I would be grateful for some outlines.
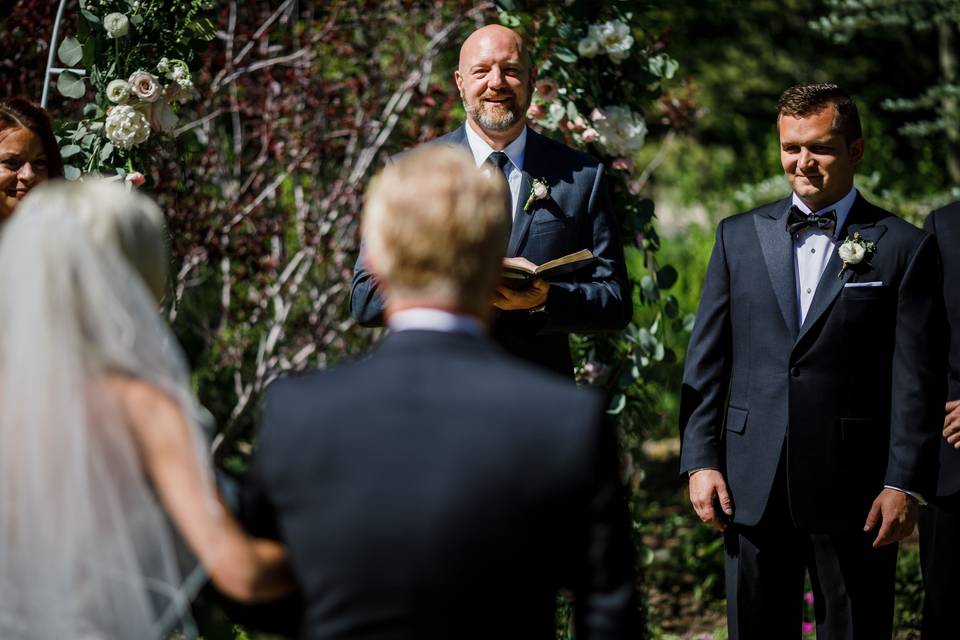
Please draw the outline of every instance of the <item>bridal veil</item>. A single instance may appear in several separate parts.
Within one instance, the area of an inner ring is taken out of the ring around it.
[[[115,185],[94,181],[81,184],[50,183],[31,192],[0,237],[0,638],[158,638],[187,617],[188,601],[200,573],[187,555],[152,488],[123,410],[111,388],[111,380],[128,376],[152,384],[176,400],[195,426],[197,413],[187,367],[172,334],[159,315],[156,294],[163,286],[165,251],[162,243],[138,242],[152,224],[162,230],[159,209],[148,199]],[[195,450],[202,468],[208,469],[206,450],[198,431]],[[210,493],[211,509],[216,509],[211,481],[195,488]]]

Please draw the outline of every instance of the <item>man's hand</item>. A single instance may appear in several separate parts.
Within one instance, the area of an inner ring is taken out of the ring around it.
[[[733,515],[733,503],[723,476],[720,471],[713,469],[703,469],[690,473],[689,480],[690,499],[698,515],[703,522],[721,531],[725,529],[729,520]],[[718,500],[725,518],[718,513],[715,508],[715,500]]]
[[[946,403],[945,407],[946,413],[944,423],[943,435],[947,442],[956,448],[960,449],[960,398]]]
[[[876,548],[899,541],[909,536],[913,531],[917,521],[919,509],[919,504],[916,498],[904,492],[889,488],[885,488],[874,501],[866,520],[864,531],[870,531],[880,524],[879,532],[872,546]]]
[[[535,278],[529,287],[519,290],[514,290],[504,286],[497,286],[494,296],[493,305],[502,310],[523,310],[532,309],[545,304],[550,284],[541,278]]]

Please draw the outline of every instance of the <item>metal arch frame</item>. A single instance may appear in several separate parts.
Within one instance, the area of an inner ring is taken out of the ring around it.
[[[54,75],[58,75],[66,71],[72,71],[82,76],[87,74],[84,69],[68,69],[53,66],[55,60],[57,48],[59,43],[60,27],[67,3],[67,0],[60,0],[53,28],[48,56],[40,105],[43,109],[47,108],[51,78]]]

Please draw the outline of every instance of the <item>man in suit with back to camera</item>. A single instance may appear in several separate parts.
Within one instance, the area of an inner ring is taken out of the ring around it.
[[[463,43],[454,77],[467,114],[465,125],[427,144],[449,144],[469,149],[477,166],[503,179],[509,188],[512,229],[505,254],[510,257],[520,256],[537,265],[586,248],[593,252],[597,260],[570,275],[552,280],[536,279],[529,288],[516,290],[500,285],[493,304],[498,309],[491,334],[509,352],[571,378],[573,370],[567,335],[576,332],[616,331],[625,327],[632,317],[632,299],[616,217],[612,211],[602,165],[594,158],[530,130],[526,124],[526,112],[530,104],[537,72],[519,34],[499,25],[488,25],[472,33]],[[361,251],[355,269],[351,293],[351,315],[363,326],[383,325],[383,297]],[[549,187],[548,197],[530,200],[534,180],[544,181]]]
[[[811,84],[789,88],[779,99],[777,120],[782,166],[793,192],[790,197],[720,221],[685,365],[681,406],[681,472],[689,477],[690,500],[701,520],[725,532],[728,628],[732,640],[799,638],[804,572],[809,571],[814,590],[818,640],[891,638],[897,544],[914,530],[920,501],[933,496],[943,401],[943,315],[937,244],[931,236],[868,202],[854,187],[854,173],[865,149],[855,102],[834,84]]]
[[[958,636],[958,626],[954,614],[955,608],[960,602],[960,494],[960,413],[960,288],[957,284],[960,277],[960,202],[956,202],[930,213],[923,227],[935,237],[941,252],[944,284],[943,294],[947,317],[949,341],[947,351],[948,362],[947,393],[943,424],[943,437],[940,442],[940,469],[935,500],[921,510],[919,521],[920,551],[925,587],[925,596],[921,640],[952,640]]]
[[[556,594],[561,588],[573,591],[578,640],[637,637],[633,558],[625,493],[619,481],[615,434],[603,421],[602,399],[528,363],[512,358],[485,336],[508,230],[503,185],[477,171],[472,158],[464,150],[435,146],[414,151],[388,166],[372,183],[365,205],[363,234],[369,265],[388,294],[385,313],[390,332],[369,358],[328,371],[280,380],[268,388],[262,427],[244,497],[244,519],[257,535],[276,537],[286,544],[303,603],[298,633],[304,638],[407,640],[513,638],[529,640],[554,638]]]

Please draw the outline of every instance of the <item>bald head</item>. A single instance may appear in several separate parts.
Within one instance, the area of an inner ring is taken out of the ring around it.
[[[473,32],[463,43],[460,50],[459,65],[454,75],[471,127],[495,149],[502,149],[521,133],[526,122],[525,115],[530,104],[536,72],[521,38],[516,32],[496,24],[483,27]]]
[[[471,33],[463,43],[460,50],[459,65],[461,72],[479,57],[494,51],[501,51],[512,50],[517,60],[521,62],[528,69],[530,65],[530,60],[523,41],[519,34],[508,28],[498,24],[491,24],[480,28]]]

